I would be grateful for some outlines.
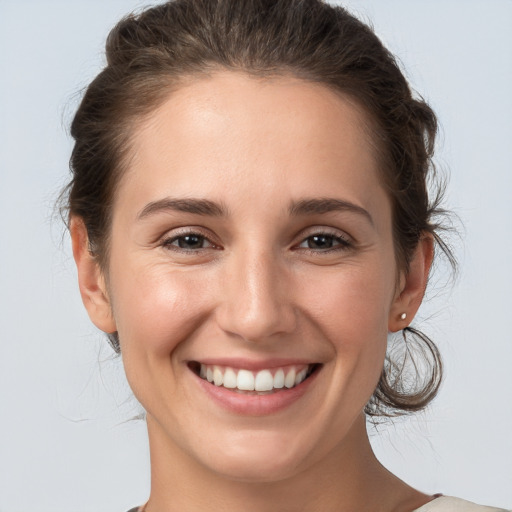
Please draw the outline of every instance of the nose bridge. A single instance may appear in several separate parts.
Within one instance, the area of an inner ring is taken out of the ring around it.
[[[235,334],[248,341],[261,341],[275,334],[291,332],[295,325],[295,315],[290,295],[287,289],[287,273],[279,259],[270,249],[253,245],[231,255],[227,271],[225,291],[221,307],[220,322],[221,326],[225,331]]]

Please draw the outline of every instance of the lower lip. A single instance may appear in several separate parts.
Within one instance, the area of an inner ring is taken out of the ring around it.
[[[298,385],[290,389],[284,388],[269,394],[258,395],[240,393],[221,386],[214,385],[194,374],[198,383],[207,396],[213,400],[223,408],[235,414],[253,416],[262,416],[276,413],[285,409],[295,402],[305,394],[316,378],[322,368],[317,368],[308,378]]]

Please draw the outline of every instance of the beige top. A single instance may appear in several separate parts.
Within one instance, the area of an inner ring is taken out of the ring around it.
[[[441,496],[419,508],[412,512],[512,512],[512,510],[479,505],[457,498],[445,496]]]
[[[419,508],[412,512],[512,512],[512,510],[478,505],[458,498],[443,496],[441,496]],[[143,512],[143,507],[138,508],[134,508],[127,512]]]

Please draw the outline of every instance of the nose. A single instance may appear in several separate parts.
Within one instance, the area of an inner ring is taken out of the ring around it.
[[[293,332],[296,325],[296,315],[293,305],[289,272],[279,262],[277,257],[270,251],[260,250],[246,250],[241,254],[233,254],[230,258],[229,264],[225,266],[224,282],[221,288],[221,298],[217,311],[217,320],[220,327],[225,331],[246,341],[257,342],[262,342],[276,336]]]

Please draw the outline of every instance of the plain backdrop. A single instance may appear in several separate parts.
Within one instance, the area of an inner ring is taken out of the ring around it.
[[[135,0],[0,0],[0,512],[123,512],[148,498],[149,468],[144,421],[131,419],[142,413],[125,383],[119,359],[114,358],[103,336],[92,327],[81,304],[67,234],[52,209],[60,187],[66,182],[71,144],[67,129],[82,89],[103,65],[102,47],[109,29],[122,15],[145,4]],[[442,122],[437,164],[451,173],[447,202],[464,223],[460,239],[451,238],[462,269],[456,285],[446,284],[446,269],[441,266],[418,324],[437,342],[445,358],[446,378],[438,399],[426,413],[372,431],[372,441],[382,462],[412,485],[426,492],[440,492],[484,503],[512,508],[512,290],[512,2],[508,0],[349,0],[344,4],[363,19],[372,21],[378,34],[399,58],[414,88],[432,104]]]

